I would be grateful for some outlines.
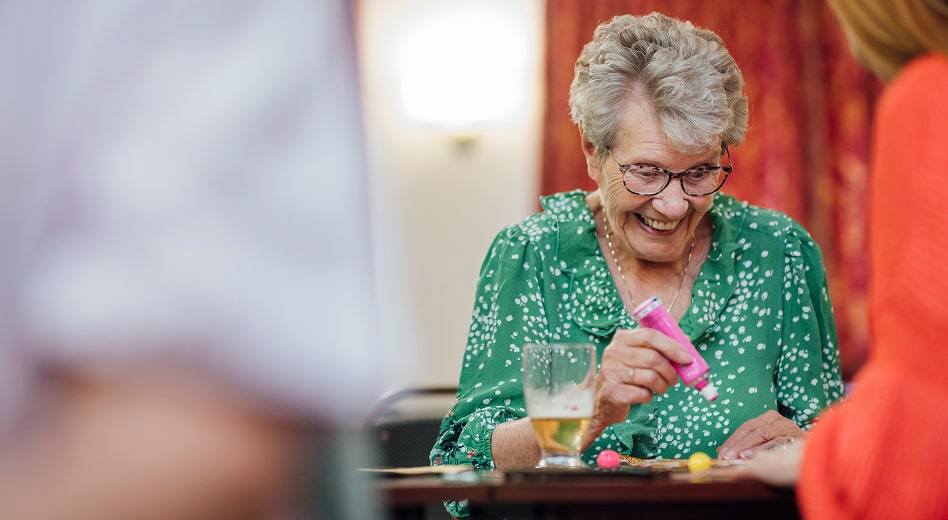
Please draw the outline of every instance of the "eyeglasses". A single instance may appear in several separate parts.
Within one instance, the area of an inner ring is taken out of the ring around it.
[[[727,157],[727,165],[694,168],[680,172],[675,172],[647,164],[637,164],[625,165],[618,162],[611,153],[611,148],[607,149],[610,157],[616,162],[623,177],[623,182],[626,189],[632,194],[651,196],[661,193],[670,183],[674,179],[679,179],[684,193],[691,196],[704,196],[712,194],[720,190],[733,169],[728,148],[725,144],[722,148],[722,155]]]

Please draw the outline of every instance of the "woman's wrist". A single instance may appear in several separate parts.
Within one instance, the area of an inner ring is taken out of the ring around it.
[[[493,431],[490,443],[494,467],[501,470],[514,468],[531,467],[537,464],[541,455],[539,445],[534,434],[529,417],[499,424]]]

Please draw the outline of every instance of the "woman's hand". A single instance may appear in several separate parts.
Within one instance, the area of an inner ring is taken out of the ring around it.
[[[797,483],[800,467],[805,450],[806,438],[789,444],[785,444],[779,448],[760,450],[744,464],[725,468],[720,468],[723,472],[736,477],[745,478],[753,478],[775,486],[792,487]]]
[[[610,425],[626,419],[631,405],[650,402],[654,394],[663,394],[679,380],[671,361],[682,364],[689,363],[692,359],[686,348],[660,332],[647,328],[618,330],[604,351],[597,380],[596,401],[592,421],[584,445],[584,449]]]
[[[802,430],[792,421],[784,417],[775,411],[770,410],[758,416],[745,422],[718,448],[718,457],[724,460],[730,460],[738,458],[746,459],[763,450],[781,448],[793,443],[804,440],[808,434]]]

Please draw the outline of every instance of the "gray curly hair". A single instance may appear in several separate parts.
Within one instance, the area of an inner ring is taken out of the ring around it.
[[[663,132],[678,150],[685,153],[697,153],[721,145],[738,145],[743,141],[748,121],[748,101],[743,92],[744,81],[741,72],[719,36],[708,30],[655,12],[645,16],[621,15],[598,26],[591,41],[585,45],[575,65],[575,74],[569,93],[571,117],[585,137],[596,147],[598,158],[602,161],[617,136],[619,115],[629,95],[641,87],[654,109]]]

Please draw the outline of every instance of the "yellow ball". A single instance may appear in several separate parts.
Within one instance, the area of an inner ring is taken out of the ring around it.
[[[708,455],[702,452],[696,452],[689,457],[687,466],[690,472],[702,472],[707,471],[711,468],[712,460]]]

